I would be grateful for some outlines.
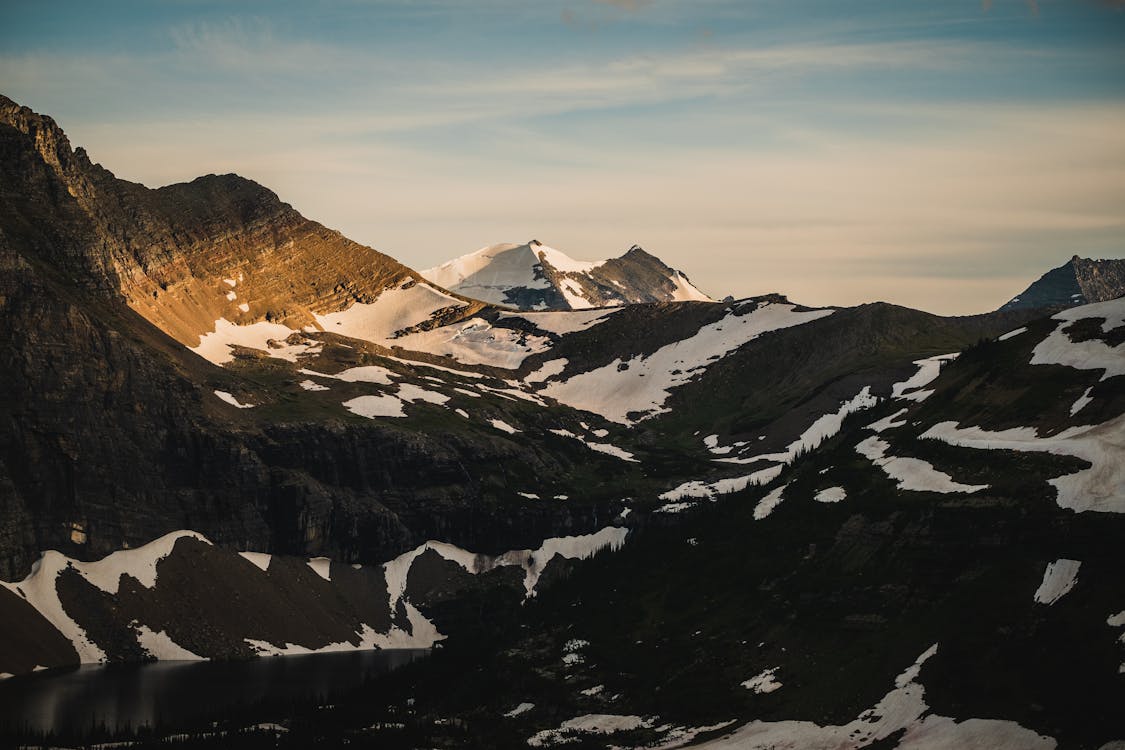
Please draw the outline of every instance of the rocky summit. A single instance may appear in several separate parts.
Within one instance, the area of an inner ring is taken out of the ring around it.
[[[1125,295],[1125,260],[1100,259],[1096,260],[1079,257],[1075,255],[1065,264],[1049,271],[1022,292],[999,309],[1004,310],[1035,308],[1066,307],[1111,300]]]
[[[816,308],[777,294],[715,302],[640,247],[601,263],[579,262],[541,243],[493,246],[422,273],[304,217],[266,188],[231,174],[153,189],[121,180],[74,148],[54,120],[0,98],[0,689],[0,708],[79,665],[156,661],[224,661],[402,648],[430,648],[430,656],[328,699],[249,702],[182,725],[58,729],[50,745],[315,747],[1116,748],[1125,737],[1125,595],[1120,586],[1125,528],[1125,309],[1118,261],[1071,260],[997,312],[951,318],[886,304]],[[0,742],[19,745],[44,738],[1,708]]]

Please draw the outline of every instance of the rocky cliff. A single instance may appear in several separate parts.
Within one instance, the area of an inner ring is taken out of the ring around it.
[[[1001,307],[1000,311],[1034,308],[1070,307],[1085,304],[1105,301],[1125,295],[1125,260],[1102,259],[1098,260],[1083,258],[1075,255],[1065,264],[1049,271],[1018,295]]]

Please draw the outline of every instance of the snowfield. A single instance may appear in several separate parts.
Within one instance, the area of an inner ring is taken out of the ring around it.
[[[1121,458],[1125,453],[1125,414],[1097,425],[1069,428],[1053,436],[1040,438],[1034,427],[1021,427],[1000,431],[990,431],[977,427],[959,428],[955,422],[942,422],[928,429],[921,437],[939,440],[955,445],[979,449],[1043,452],[1077,457],[1091,463],[1091,467],[1047,481],[1057,489],[1056,501],[1062,507],[1074,510],[1125,513],[1125,462]]]
[[[0,582],[5,587],[24,598],[74,645],[81,663],[100,663],[106,660],[106,653],[91,641],[85,632],[65,610],[57,592],[57,578],[65,570],[71,567],[92,584],[108,594],[115,595],[118,591],[121,577],[127,575],[146,588],[152,589],[157,583],[157,564],[171,553],[177,541],[182,538],[193,538],[208,544],[208,540],[195,532],[179,531],[170,533],[138,548],[114,552],[99,561],[83,562],[71,559],[54,550],[46,551],[34,565],[28,577],[18,583]],[[148,642],[158,651],[168,646],[156,635]]]
[[[474,318],[460,323],[400,337],[394,343],[408,350],[422,351],[450,357],[465,365],[486,365],[506,369],[517,369],[530,354],[547,351],[551,342],[545,337],[531,335],[514,329],[495,327],[482,318]]]
[[[607,365],[563,380],[551,382],[539,392],[572,407],[598,414],[614,422],[629,425],[668,411],[664,406],[672,388],[688,382],[717,359],[724,357],[764,333],[809,322],[833,314],[833,310],[797,310],[793,304],[764,303],[748,314],[735,315],[733,311],[717,322],[704,326],[691,337],[665,346],[648,355],[637,355],[626,362],[619,358]],[[640,413],[637,418],[629,418],[630,413]]]
[[[466,307],[466,303],[442,292],[428,284],[408,281],[395,288],[386,289],[370,304],[356,302],[343,311],[314,316],[318,325],[325,331],[388,346],[399,342],[393,338],[397,332],[430,320],[436,312],[444,309]]]
[[[540,269],[537,274],[538,261],[528,244],[503,243],[484,247],[472,253],[459,257],[439,266],[421,271],[420,275],[435,284],[471,297],[495,304],[505,304],[506,290],[520,288],[547,290],[552,287]]]
[[[1125,373],[1125,345],[1112,347],[1097,338],[1075,343],[1064,331],[1071,322],[1094,318],[1104,318],[1101,328],[1103,333],[1108,333],[1125,324],[1125,299],[1115,299],[1110,301],[1086,305],[1065,310],[1054,315],[1052,319],[1062,323],[1034,348],[1030,364],[1058,364],[1085,370],[1103,370],[1102,380]]]
[[[189,349],[212,363],[220,365],[233,361],[234,357],[231,347],[238,346],[264,351],[273,357],[296,363],[301,355],[315,353],[320,347],[310,342],[294,344],[287,344],[286,340],[298,332],[280,324],[261,321],[245,326],[234,323],[224,318],[220,318],[214,322],[214,331],[202,334],[198,345]]]
[[[382,566],[391,613],[403,608],[407,617],[407,627],[392,626],[385,634],[377,632],[362,622],[351,638],[314,648],[250,637],[243,640],[261,655],[285,655],[386,648],[427,648],[445,637],[410,601],[406,586],[412,564],[419,556],[430,549],[474,576],[502,566],[513,566],[524,570],[524,597],[534,597],[542,570],[556,557],[578,560],[587,558],[604,549],[617,550],[623,545],[629,530],[623,527],[606,527],[592,534],[544,539],[538,548],[511,551],[495,556],[477,554],[443,542],[430,541],[386,563]],[[54,551],[45,552],[24,581],[0,584],[27,601],[74,645],[81,663],[106,662],[107,654],[91,640],[83,628],[66,611],[57,592],[58,576],[70,568],[108,595],[118,596],[121,579],[126,575],[147,589],[158,587],[158,564],[172,553],[178,540],[188,538],[211,544],[207,539],[195,532],[181,531],[168,534],[141,547],[112,553],[98,562],[79,562]],[[167,633],[134,621],[131,627],[139,645],[154,659],[196,660],[205,658],[175,643]],[[255,567],[257,576],[269,570],[272,555],[255,552],[233,552]],[[320,557],[305,561],[312,573],[332,585],[331,559]]]

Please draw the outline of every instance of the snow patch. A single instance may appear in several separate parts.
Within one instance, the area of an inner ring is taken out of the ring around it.
[[[960,353],[949,353],[918,360],[913,363],[919,368],[915,374],[906,380],[896,383],[892,387],[892,398],[910,400],[920,402],[929,397],[934,391],[922,388],[937,378],[943,366],[948,362],[958,357]]]
[[[368,395],[357,397],[342,403],[344,407],[353,413],[367,418],[386,417],[405,417],[406,415],[403,409],[403,402],[396,396],[389,394],[381,395]]]
[[[754,677],[739,684],[743,687],[749,689],[758,694],[768,694],[782,687],[782,683],[775,678],[775,674],[780,667],[772,667],[764,670]]]
[[[245,551],[237,553],[242,557],[256,566],[263,571],[267,571],[272,558],[272,554]]]
[[[543,382],[563,372],[568,362],[567,358],[561,358],[544,362],[537,370],[533,371],[523,378],[524,382],[529,383],[538,383]]]
[[[241,404],[231,393],[223,391],[215,390],[214,393],[219,399],[237,408],[242,409],[253,408],[255,404]]]
[[[1058,325],[1048,336],[1035,347],[1032,353],[1031,364],[1058,364],[1085,370],[1104,370],[1101,380],[1125,373],[1125,346],[1112,347],[1097,338],[1076,343],[1063,331],[1068,325]],[[1125,299],[1118,299],[1067,309],[1054,315],[1051,319],[1067,323],[1093,318],[1102,318],[1106,321],[1101,325],[1102,333],[1107,333],[1125,324]]]
[[[968,485],[955,482],[951,476],[937,470],[929,463],[921,459],[893,456],[888,456],[886,452],[890,447],[889,443],[876,437],[871,436],[856,445],[856,451],[880,467],[887,476],[896,481],[899,489],[922,492],[953,493],[971,493],[988,488],[988,485]]]
[[[165,631],[154,631],[143,625],[133,625],[137,635],[138,643],[150,657],[163,661],[199,661],[207,659],[182,647],[171,639]]]
[[[517,369],[529,355],[549,350],[550,344],[549,339],[514,329],[497,327],[482,318],[476,317],[456,324],[410,334],[395,340],[395,344],[405,348],[450,357],[463,364],[470,365],[485,365],[506,369]]]
[[[504,713],[503,716],[509,718],[513,718],[534,709],[535,705],[536,704],[524,702],[509,711]]]
[[[500,319],[506,319],[517,318],[525,320],[533,324],[539,330],[561,336],[590,328],[596,324],[602,322],[609,316],[620,311],[621,308],[601,308],[599,309],[564,311],[508,313],[500,313]]]
[[[411,402],[421,401],[438,405],[443,405],[450,400],[450,397],[438,392],[425,389],[410,383],[402,383],[398,388],[397,396],[403,400]]]
[[[687,498],[697,498],[716,499],[719,495],[739,492],[751,486],[756,486],[768,483],[779,475],[784,467],[780,464],[759,470],[747,475],[717,480],[709,483],[696,480],[686,482],[660,495],[658,499],[670,501],[678,501]]]
[[[224,318],[220,318],[214,322],[215,330],[201,335],[198,346],[188,348],[195,353],[213,363],[220,365],[228,363],[235,358],[230,347],[239,346],[262,351],[272,357],[294,362],[302,355],[315,353],[320,350],[320,345],[308,342],[293,344],[286,343],[287,339],[297,332],[281,324],[261,321],[245,326],[238,325]]]
[[[583,274],[593,270],[605,264],[607,260],[591,261],[582,261],[574,259],[562,252],[546,245],[539,244],[535,249],[537,256],[544,260],[558,271],[565,273],[576,273]]]
[[[784,484],[767,493],[756,505],[753,513],[755,520],[761,520],[769,516],[775,508],[779,506],[783,500],[783,493],[789,484]]]
[[[1052,605],[1061,598],[1072,590],[1077,581],[1077,575],[1081,565],[1080,561],[1062,558],[1048,564],[1044,572],[1042,581],[1034,595],[1035,602],[1046,605]]]
[[[573,742],[578,738],[574,735],[593,734],[606,735],[618,732],[653,727],[653,720],[630,715],[587,714],[564,721],[555,729],[543,730],[528,738],[527,744],[532,747],[542,747]]]
[[[397,332],[430,320],[435,313],[443,309],[465,307],[466,303],[442,292],[428,284],[406,281],[400,286],[384,290],[372,303],[355,303],[343,311],[314,316],[317,323],[324,331],[359,339],[386,346],[397,344],[405,345],[402,340],[393,339]]]
[[[905,407],[892,414],[868,425],[866,429],[879,433],[885,430],[897,428],[906,425],[906,419],[898,420],[898,417],[909,410]]]
[[[674,287],[671,299],[674,301],[691,301],[714,302],[711,298],[702,292],[691,283],[684,274],[678,271],[674,271],[670,279]]]
[[[604,443],[599,443],[588,441],[583,437],[564,429],[551,429],[550,432],[557,435],[570,438],[580,442],[591,450],[609,455],[620,459],[627,462],[639,463],[632,453],[613,445]]]
[[[824,489],[818,492],[814,497],[815,502],[828,503],[836,503],[846,499],[846,492],[844,488],[836,486]]]
[[[1006,341],[1028,331],[1027,327],[1020,327],[1016,329],[1008,332],[998,337],[996,341]]]
[[[1070,415],[1074,416],[1093,400],[1091,396],[1092,387],[1088,387],[1084,392],[1072,405],[1070,408]]]
[[[530,597],[536,594],[535,588],[543,571],[551,560],[556,556],[576,560],[587,559],[603,549],[615,551],[622,547],[629,530],[623,527],[606,527],[593,534],[546,539],[538,549],[530,552],[525,563],[526,573],[524,583],[526,595]]]
[[[700,750],[779,750],[783,748],[800,748],[804,750],[857,750],[906,730],[897,747],[918,750],[937,750],[941,748],[988,748],[992,750],[1052,750],[1057,746],[1053,739],[1042,736],[1011,721],[984,719],[956,720],[930,713],[924,698],[924,687],[916,682],[922,664],[936,653],[936,645],[922,654],[917,661],[896,679],[894,688],[875,705],[847,724],[822,726],[810,721],[793,720],[771,721],[755,720],[720,738],[695,745]]]
[[[307,561],[307,565],[320,577],[327,581],[331,581],[330,572],[331,559],[325,557],[316,557]]]
[[[488,421],[490,425],[496,429],[509,434],[513,434],[522,432],[503,421],[498,419],[489,419]]]
[[[157,564],[170,554],[179,539],[189,537],[210,544],[205,538],[195,532],[177,531],[165,535],[141,547],[114,552],[99,561],[81,562],[71,559],[54,550],[45,551],[26,578],[18,583],[0,582],[5,587],[24,598],[74,645],[81,663],[97,663],[106,661],[106,653],[89,639],[85,631],[64,609],[57,592],[57,578],[65,569],[73,568],[94,586],[110,594],[118,593],[121,576],[128,575],[146,588],[153,589],[157,580]]]
[[[854,412],[875,406],[879,401],[878,397],[871,394],[869,386],[865,386],[852,398],[841,405],[836,412],[823,415],[815,420],[795,441],[789,444],[783,452],[757,455],[747,459],[740,459],[740,462],[768,461],[786,464],[792,464],[797,457],[816,448],[824,441],[838,434],[846,416]]]

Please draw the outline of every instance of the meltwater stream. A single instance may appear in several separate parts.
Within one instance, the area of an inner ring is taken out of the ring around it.
[[[45,732],[80,734],[101,726],[111,730],[136,729],[146,725],[167,728],[229,714],[232,710],[257,704],[288,703],[320,700],[360,687],[366,682],[429,653],[424,649],[395,649],[261,658],[245,661],[209,662],[161,662],[133,665],[91,665],[0,681],[0,731]]]

